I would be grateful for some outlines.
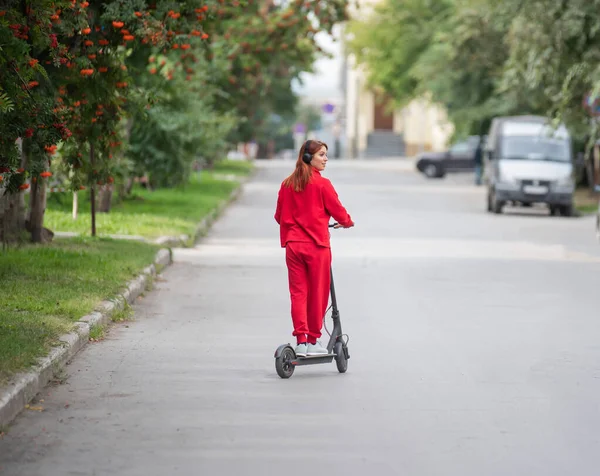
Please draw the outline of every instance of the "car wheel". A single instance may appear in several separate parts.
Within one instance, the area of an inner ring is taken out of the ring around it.
[[[440,172],[438,166],[434,164],[430,163],[429,163],[427,164],[426,164],[423,170],[425,175],[429,178],[434,178],[438,177]]]
[[[574,214],[574,209],[573,205],[568,205],[560,207],[560,209],[561,215],[567,217],[572,217]]]
[[[436,177],[438,173],[437,167],[433,164],[428,164],[423,168],[423,172],[427,177],[432,178]]]
[[[497,199],[495,191],[491,191],[493,192],[490,194],[489,203],[489,210],[495,214],[501,214],[502,212],[503,207],[503,203],[501,202]]]

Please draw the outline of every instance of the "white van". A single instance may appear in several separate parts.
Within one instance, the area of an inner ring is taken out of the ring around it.
[[[535,203],[546,203],[552,214],[559,214],[569,216],[573,215],[573,196],[575,188],[573,157],[571,139],[566,127],[562,125],[555,129],[549,125],[547,118],[538,116],[515,116],[513,117],[500,117],[493,119],[484,150],[484,179],[488,187],[487,202],[487,210],[494,213],[501,213],[504,205],[510,203],[514,205],[529,206]]]

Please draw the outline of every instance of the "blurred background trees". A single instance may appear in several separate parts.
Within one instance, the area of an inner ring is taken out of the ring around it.
[[[274,140],[280,148],[291,144],[291,125],[296,117],[297,99],[290,85],[303,72],[310,71],[316,58],[322,53],[314,35],[332,30],[333,26],[347,18],[347,0],[293,1],[252,0],[240,1],[209,0],[157,1],[3,0],[0,4],[0,207],[0,241],[16,240],[26,228],[34,241],[43,241],[43,220],[48,182],[72,191],[89,194],[94,218],[96,211],[109,212],[113,200],[126,198],[134,181],[142,179],[151,187],[173,187],[185,184],[194,168],[215,162],[240,142],[255,141],[263,151]],[[92,217],[92,234],[95,234],[95,221]]]
[[[600,52],[600,19],[597,14],[600,4],[598,0],[553,1],[489,0],[385,0],[374,7],[373,14],[350,21],[349,49],[368,66],[370,84],[385,91],[399,106],[424,95],[445,107],[458,136],[485,133],[492,117],[510,114],[541,114],[566,123],[580,142],[598,136],[594,105],[599,97],[600,75],[598,59]]]

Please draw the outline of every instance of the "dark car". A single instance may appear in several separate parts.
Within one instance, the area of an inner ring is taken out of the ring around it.
[[[475,167],[475,152],[480,139],[480,136],[470,136],[466,140],[455,143],[446,152],[428,152],[420,154],[416,157],[417,161],[416,166],[419,171],[430,178],[442,178],[448,173],[473,171]]]

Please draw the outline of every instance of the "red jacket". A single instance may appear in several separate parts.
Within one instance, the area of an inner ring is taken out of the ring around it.
[[[354,225],[350,216],[339,200],[337,193],[329,180],[321,176],[319,170],[313,169],[311,179],[303,192],[296,192],[290,187],[286,187],[282,184],[278,196],[275,219],[280,226],[280,234],[281,246],[285,247],[288,241],[311,241],[320,246],[330,247],[330,239],[328,225],[331,217],[345,228]]]

